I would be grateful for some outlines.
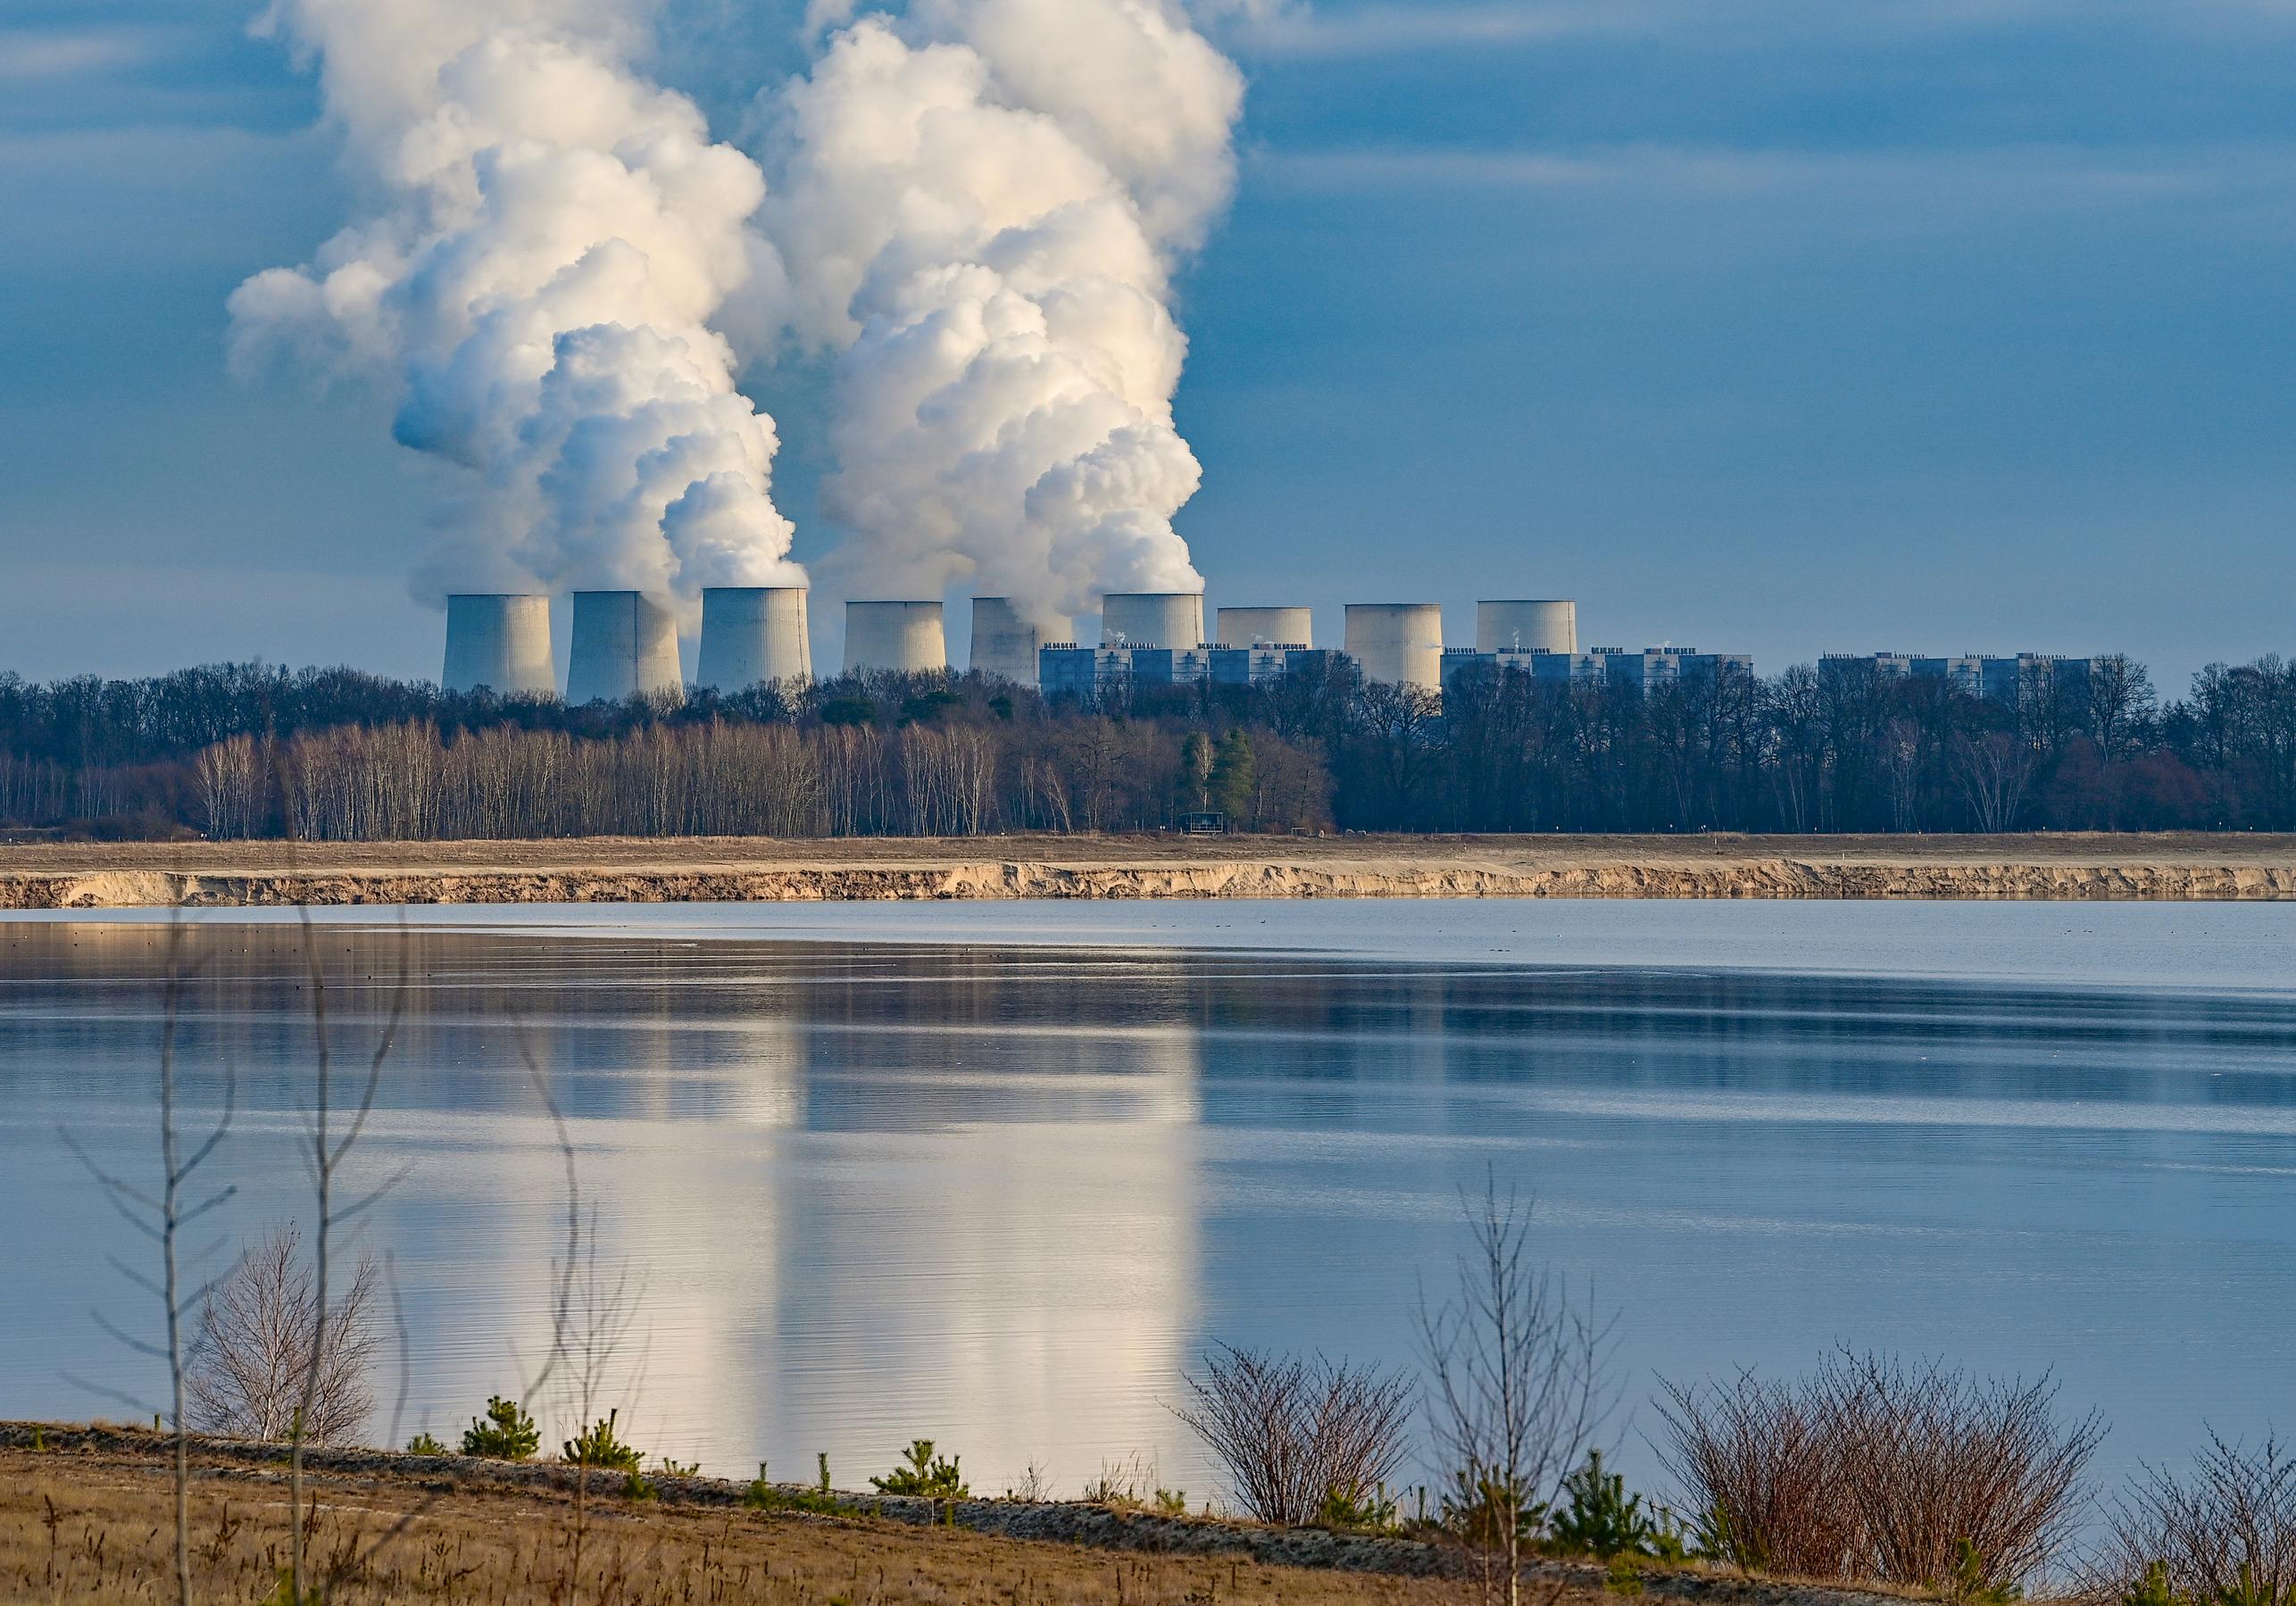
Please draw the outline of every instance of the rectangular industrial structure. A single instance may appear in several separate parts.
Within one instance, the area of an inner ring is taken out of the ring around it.
[[[1891,678],[1939,678],[1963,695],[2012,705],[2026,695],[2039,694],[2077,697],[2086,695],[2092,660],[2045,653],[2026,653],[2006,655],[1926,656],[1890,653],[1865,654],[1827,654],[1820,659],[1820,672],[1840,673],[1851,669]]]

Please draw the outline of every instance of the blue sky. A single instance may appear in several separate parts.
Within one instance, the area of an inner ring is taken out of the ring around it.
[[[1439,600],[1463,633],[1478,595],[1575,595],[1589,644],[1684,643],[1754,653],[1765,671],[1831,650],[2132,651],[2174,692],[2201,662],[2296,649],[2295,460],[2296,4],[2284,0],[1498,0],[1324,4],[1221,36],[1252,77],[1238,200],[1182,292],[1194,355],[1178,405],[1206,484],[1181,520],[1217,604],[1309,601],[1334,642],[1345,601]],[[372,399],[226,375],[224,296],[252,270],[303,259],[342,221],[346,203],[309,77],[249,28],[251,0],[12,0],[0,31],[0,669],[133,674],[231,656],[435,675],[443,623],[405,596],[430,496]],[[799,65],[793,5],[675,0],[656,74],[695,95],[729,136],[750,92]],[[829,545],[810,490],[823,464],[813,376],[784,371],[754,381],[788,441],[780,476],[804,557]]]

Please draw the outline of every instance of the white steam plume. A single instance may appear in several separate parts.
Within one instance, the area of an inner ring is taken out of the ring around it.
[[[728,295],[774,265],[745,225],[764,195],[758,166],[734,147],[711,142],[698,108],[633,71],[627,58],[642,41],[628,4],[599,0],[276,0],[270,22],[320,60],[328,112],[344,131],[362,213],[304,267],[257,273],[231,296],[236,360],[282,346],[323,367],[360,370],[379,379],[396,400],[395,439],[465,470],[415,589],[632,588],[692,598],[703,586],[802,583],[787,555],[791,529],[770,498],[776,429],[735,387],[730,347],[709,325]]]
[[[789,267],[787,320],[803,341],[836,351],[832,442],[840,467],[823,487],[825,505],[853,534],[833,563],[851,594],[932,595],[960,579],[1011,598],[1041,622],[1094,609],[1105,592],[1200,589],[1202,583],[1171,519],[1199,487],[1201,468],[1174,427],[1171,405],[1187,346],[1170,311],[1170,273],[1229,198],[1242,77],[1169,0],[914,0],[902,18],[867,15],[834,36],[811,73],[766,107],[765,151],[777,184],[760,217]]]

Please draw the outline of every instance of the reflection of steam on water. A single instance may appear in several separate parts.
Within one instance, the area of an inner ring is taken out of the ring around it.
[[[850,1132],[823,1136],[817,1159],[782,1177],[784,1279],[809,1290],[802,1323],[780,1334],[772,1434],[783,1460],[830,1442],[853,1444],[874,1471],[911,1436],[931,1436],[961,1452],[978,1489],[1002,1489],[1036,1461],[1071,1490],[1099,1471],[1103,1456],[1154,1452],[1174,1440],[1174,1424],[1161,1405],[1176,1381],[1196,1307],[1196,1129],[1201,1060],[1194,1034],[1177,1028],[1112,1038],[1059,1034],[1001,1049],[975,1038],[911,1045],[1013,1067],[1022,1086],[1001,1096],[994,1078],[968,1082],[974,1119],[905,1140]]]
[[[754,1427],[761,1414],[756,1367],[743,1336],[761,1324],[770,1331],[777,1309],[774,1202],[769,1191],[751,1186],[751,1173],[804,1118],[803,1033],[788,1020],[752,1020],[736,1031],[694,1032],[662,1009],[639,1020],[556,1020],[526,1036],[568,1117],[580,1192],[595,1231],[595,1263],[578,1266],[575,1327],[586,1320],[579,1294],[586,1277],[607,1297],[626,1287],[629,1310],[621,1341],[603,1373],[595,1410],[619,1406],[625,1434],[646,1451],[736,1470],[755,1457]],[[546,1237],[552,1256],[564,1255],[564,1169],[553,1127],[528,1122],[516,1184],[504,1191],[521,1223],[505,1240],[520,1246],[519,1350],[532,1364],[551,1346],[551,1281],[535,1277],[534,1245]],[[573,1421],[565,1377],[549,1393],[563,1420]]]
[[[595,1207],[599,1279],[611,1286],[626,1265],[639,1298],[626,1351],[601,1377],[595,1409],[620,1406],[627,1436],[644,1448],[736,1473],[769,1456],[780,1474],[803,1477],[826,1449],[840,1482],[858,1485],[920,1434],[959,1453],[979,1488],[1002,1489],[1034,1460],[1074,1490],[1114,1457],[1171,1455],[1178,1435],[1165,1410],[1198,1310],[1200,1055],[1183,987],[1163,966],[1127,964],[1087,982],[1124,1003],[1085,1027],[1058,999],[1061,978],[988,953],[865,958],[778,953],[432,932],[410,937],[410,1011],[355,1170],[410,1173],[365,1224],[365,1242],[394,1252],[409,1332],[408,1407],[395,1436],[427,1429],[451,1443],[491,1393],[520,1394],[550,1353],[554,1270],[566,1254],[565,1161],[521,1061],[524,1044],[566,1115],[585,1208]],[[155,934],[112,925],[81,949],[62,926],[15,934],[4,1061],[12,1089],[131,1158],[146,1137]],[[194,1103],[214,1098],[226,1057],[243,1067],[241,1120],[224,1159],[241,1190],[227,1229],[243,1236],[308,1208],[294,1154],[310,1043],[297,933],[290,927],[199,927],[211,983],[185,1027],[185,1079]],[[337,928],[323,934],[342,1040],[369,1033],[386,1013],[397,936]],[[49,1311],[79,1311],[87,1292],[60,1269],[46,1283],[21,1254],[11,1263]],[[530,1400],[550,1448],[577,1429],[564,1389],[553,1385]],[[52,1357],[85,1336],[16,1318],[6,1333]],[[53,1409],[51,1367],[25,1410]]]

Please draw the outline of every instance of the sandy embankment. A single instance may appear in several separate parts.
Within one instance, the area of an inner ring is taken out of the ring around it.
[[[720,839],[347,844],[36,845],[0,847],[0,909],[320,904],[886,901],[946,899],[1304,898],[1622,898],[1978,899],[2214,901],[2296,899],[2296,836],[2049,835],[1988,837],[1347,837],[1333,838],[1019,837],[815,842]]]

